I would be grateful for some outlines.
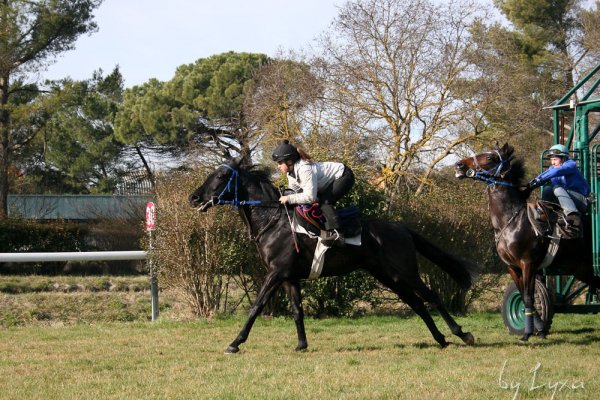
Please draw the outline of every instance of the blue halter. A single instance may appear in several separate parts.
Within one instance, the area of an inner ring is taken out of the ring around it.
[[[238,201],[238,181],[239,171],[236,169],[226,164],[221,164],[233,172],[229,179],[225,187],[216,199],[214,204],[219,205],[233,205],[237,208],[238,206],[249,205],[258,205],[263,202],[259,200],[248,200]],[[224,194],[232,192],[231,185],[233,181],[234,185],[234,200],[223,200],[222,198]]]

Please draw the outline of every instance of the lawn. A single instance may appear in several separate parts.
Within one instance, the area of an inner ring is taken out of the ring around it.
[[[457,319],[463,328],[476,335],[477,345],[468,348],[457,338],[449,338],[454,343],[446,349],[439,348],[422,322],[414,316],[394,317],[366,317],[355,319],[306,319],[309,349],[301,354],[294,351],[296,334],[293,321],[288,318],[259,318],[248,340],[236,355],[224,355],[223,351],[239,331],[244,318],[235,317],[210,321],[178,322],[171,321],[82,324],[43,327],[35,326],[0,328],[0,399],[359,399],[597,399],[600,388],[600,317],[592,315],[556,315],[550,338],[544,341],[534,338],[525,344],[508,335],[498,313],[476,313]],[[436,321],[446,335],[450,333],[439,317]]]

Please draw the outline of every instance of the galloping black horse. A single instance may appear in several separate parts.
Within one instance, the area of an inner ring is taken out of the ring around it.
[[[544,324],[534,307],[535,280],[547,252],[550,242],[549,238],[537,234],[527,215],[527,202],[531,190],[521,185],[524,172],[521,160],[513,160],[514,148],[506,143],[501,149],[497,144],[494,149],[462,160],[456,163],[455,174],[459,180],[468,177],[488,183],[487,191],[491,221],[495,232],[497,253],[508,266],[508,271],[521,293],[526,309],[525,317],[526,319],[524,335],[520,340],[527,341],[534,332],[534,326],[538,336],[545,338],[547,332]],[[561,242],[558,252],[552,262],[568,268],[567,272],[593,287],[600,287],[600,277],[594,276],[590,235],[583,239],[571,239]]]
[[[300,280],[308,278],[317,242],[306,235],[298,235],[296,248],[292,231],[285,208],[278,203],[279,193],[269,180],[267,172],[241,168],[237,161],[218,167],[189,198],[190,204],[203,212],[215,204],[231,204],[239,207],[239,212],[257,245],[262,260],[267,269],[267,275],[240,333],[227,349],[226,353],[239,352],[239,345],[246,341],[255,320],[269,299],[281,285],[286,289],[290,298],[298,337],[297,351],[307,348],[301,300]],[[332,247],[326,251],[324,265],[320,276],[333,276],[347,274],[359,268],[365,269],[383,284],[392,290],[422,318],[437,342],[443,347],[449,344],[437,327],[423,302],[433,303],[454,334],[458,336],[467,344],[474,344],[474,338],[469,332],[465,333],[448,312],[435,292],[426,286],[419,276],[416,255],[417,251],[438,265],[465,289],[472,284],[473,265],[443,251],[419,235],[397,223],[365,219],[362,223],[362,246]]]

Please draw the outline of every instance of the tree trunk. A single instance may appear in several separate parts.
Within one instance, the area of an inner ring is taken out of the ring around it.
[[[137,146],[134,146],[137,153],[141,160],[152,185],[152,189],[155,190],[156,185],[155,184],[155,177],[150,167],[141,150],[139,146],[135,145]]]
[[[9,186],[8,185],[9,150],[9,114],[6,107],[8,100],[8,77],[0,77],[0,221],[6,220],[8,217],[8,206],[7,202]]]
[[[6,220],[8,217],[8,204],[7,200],[8,196],[8,164],[9,166],[8,157],[8,152],[7,145],[6,147],[3,139],[0,143],[0,221]],[[5,129],[0,128],[3,132]],[[1,135],[4,136],[4,131]]]

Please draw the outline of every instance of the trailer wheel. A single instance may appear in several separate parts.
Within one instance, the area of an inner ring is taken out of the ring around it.
[[[504,293],[501,312],[503,321],[510,334],[517,335],[523,335],[525,326],[525,314],[523,298],[514,282],[510,282]],[[544,322],[545,330],[549,332],[551,325],[554,312],[551,298],[545,284],[536,278],[535,297],[535,307],[542,320]]]

